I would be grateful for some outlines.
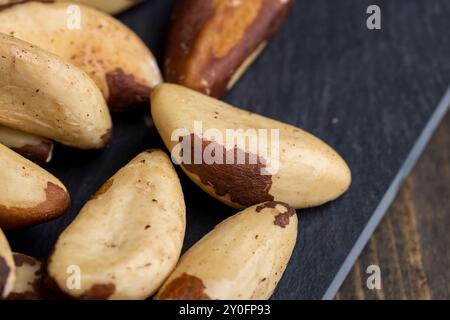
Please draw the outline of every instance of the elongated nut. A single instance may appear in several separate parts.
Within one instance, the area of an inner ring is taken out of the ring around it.
[[[86,72],[95,82],[102,92],[112,111],[124,111],[136,108],[144,108],[148,106],[151,88],[161,82],[161,75],[155,59],[150,51],[135,33],[115,18],[87,6],[79,5],[79,25],[68,25],[74,21],[68,18],[67,11],[70,3],[50,3],[28,2],[0,11],[0,32],[11,34],[18,38],[34,44],[61,57]]]
[[[200,187],[210,195],[233,207],[242,208],[266,201],[282,201],[295,208],[310,207],[320,205],[337,198],[349,188],[351,181],[351,173],[345,161],[330,147],[321,140],[298,128],[268,118],[235,108],[222,102],[183,87],[171,84],[162,84],[154,89],[152,95],[152,115],[154,123],[167,147],[175,157],[182,154],[179,160],[185,173]],[[201,127],[199,131],[196,127],[196,122]]]
[[[277,202],[267,202],[249,208],[226,220],[220,224],[198,242],[183,255],[177,267],[159,291],[156,299],[187,300],[228,300],[269,299],[273,293],[282,276],[290,258],[296,242],[298,221],[295,210],[283,203]]]
[[[93,149],[103,147],[109,140],[111,136],[112,124],[111,118],[103,96],[95,84],[86,73],[62,59],[44,50],[16,38],[0,33],[0,98],[0,124],[59,142],[66,145],[82,149]]]
[[[139,155],[107,181],[87,204],[83,208],[72,224],[62,234],[57,241],[53,255],[49,258],[48,273],[65,293],[81,299],[144,299],[152,295],[159,287],[176,265],[181,251],[185,229],[185,206],[181,187],[176,173],[167,155],[161,151],[148,151]],[[66,286],[69,277],[74,278],[66,273],[74,269],[80,277],[79,288]]]
[[[40,167],[6,147],[0,144],[0,228],[7,229],[15,229],[22,228],[47,221],[58,217],[65,212],[69,205],[70,201],[69,195],[64,185],[55,177]]]
[[[47,139],[38,137],[21,131],[6,127],[0,125],[0,143],[10,148],[14,151],[18,153],[28,159],[40,165],[43,165],[50,162],[52,158],[53,154],[53,142]]]
[[[16,277],[15,274],[15,267],[11,250],[8,242],[0,227],[0,300],[6,298],[13,289]]]
[[[262,0],[242,1],[220,0],[181,0],[176,4],[172,20],[172,24],[168,40],[165,61],[165,71],[166,81],[180,84],[215,97],[221,96],[235,84],[239,78],[257,57],[270,39],[282,25],[292,5],[293,0]]]

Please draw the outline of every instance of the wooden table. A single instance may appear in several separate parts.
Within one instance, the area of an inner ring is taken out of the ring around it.
[[[406,180],[396,199],[351,271],[335,299],[450,299],[450,135],[450,114],[448,114],[431,141],[412,173]],[[367,279],[370,275],[365,272],[370,265],[378,265],[381,270],[382,290],[368,290],[366,283]]]

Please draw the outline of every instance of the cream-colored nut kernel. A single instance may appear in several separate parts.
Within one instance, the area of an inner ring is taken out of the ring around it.
[[[80,299],[146,299],[158,289],[177,263],[182,247],[185,230],[185,206],[180,182],[169,158],[164,152],[155,150],[145,152],[139,155],[107,181],[87,204],[83,208],[77,217],[58,239],[53,254],[49,260],[48,273],[65,293]],[[79,273],[80,277],[80,288],[67,286],[68,281]],[[76,271],[73,275],[67,274],[67,270]]]
[[[110,140],[112,125],[111,118],[103,96],[95,84],[86,73],[57,56],[28,43],[0,32],[0,98],[0,124],[59,142],[66,145],[82,149],[93,149],[102,147]]]
[[[15,229],[27,227],[36,224],[45,222],[58,217],[64,213],[70,204],[70,198],[66,188],[58,179],[45,170],[6,147],[0,144],[0,228],[7,229]]]
[[[269,299],[273,293],[282,276],[289,261],[296,242],[298,220],[294,210],[285,204],[277,202],[269,202],[251,207],[224,221],[199,241],[183,255],[177,267],[159,291],[156,298],[162,300],[201,300],[205,299],[220,300],[230,300]]]
[[[242,208],[266,201],[282,201],[295,208],[301,208],[317,206],[338,198],[349,188],[351,181],[351,173],[346,163],[330,146],[307,132],[290,125],[236,108],[220,101],[181,86],[170,84],[161,84],[154,89],[152,95],[152,114],[153,120],[166,146],[172,152],[185,145],[178,140],[189,140],[192,150],[182,150],[187,154],[199,151],[203,158],[196,164],[192,158],[189,164],[183,158],[182,169],[195,183],[210,195],[233,207]],[[239,148],[235,147],[237,140],[231,142],[231,148],[226,133],[233,129],[235,135],[243,138],[256,136],[254,140],[249,139]],[[217,137],[209,138],[205,134],[211,130],[223,139],[220,142]],[[245,154],[245,164],[239,165],[238,153]],[[172,135],[184,128],[184,136],[175,139]],[[202,132],[198,134],[195,131],[195,122],[201,123]],[[205,161],[205,155],[214,159],[213,165]],[[228,155],[231,151],[231,164],[227,164]],[[258,160],[251,164],[250,159],[252,155]],[[221,160],[218,165],[216,160]]]

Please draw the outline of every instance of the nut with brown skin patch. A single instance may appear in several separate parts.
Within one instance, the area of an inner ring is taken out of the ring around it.
[[[42,166],[51,161],[53,153],[53,143],[49,141],[48,143],[43,143],[39,145],[31,145],[27,144],[19,148],[11,148],[16,152],[29,159],[37,164]]]
[[[162,293],[158,294],[157,300],[210,300],[210,298],[204,291],[206,288],[203,283],[202,280],[194,276],[183,273],[181,276],[175,279],[167,285]]]
[[[9,300],[70,300],[72,298],[61,291],[54,281],[50,278],[46,272],[46,265],[33,257],[18,253],[13,253],[13,257],[16,271],[15,270],[16,278],[13,289],[6,299]]]
[[[108,104],[112,112],[121,112],[133,109],[141,109],[148,106],[150,98],[151,88],[138,82],[137,82],[133,75],[127,74],[120,68],[119,68],[111,72],[107,72],[106,76],[109,92]]]
[[[15,253],[14,252],[13,256],[16,267],[20,267],[24,265],[34,266],[39,263],[38,261],[31,257],[23,254]]]
[[[8,230],[24,228],[37,224],[43,223],[58,217],[66,211],[70,204],[70,196],[65,190],[49,181],[45,190],[46,196],[45,201],[33,207],[26,208],[12,207],[7,207],[0,204],[0,226],[3,228]]]
[[[321,205],[339,197],[349,188],[351,181],[351,173],[345,161],[328,145],[316,137],[296,127],[253,113],[246,111],[182,86],[164,83],[152,89],[151,111],[154,124],[166,146],[191,180],[205,192],[229,206],[240,209],[268,201],[281,201],[297,209]],[[194,154],[194,161],[189,158]]]
[[[184,137],[191,140],[191,153],[192,159],[189,159],[189,164],[183,164],[183,167],[188,171],[198,176],[203,184],[214,188],[216,194],[220,196],[229,196],[231,201],[244,207],[250,206],[256,203],[274,200],[273,196],[268,193],[272,184],[272,175],[260,175],[266,163],[262,157],[258,157],[256,164],[251,164],[249,160],[252,155],[241,150],[236,147],[228,151],[224,146],[221,146],[215,142],[209,141],[192,134],[190,137]],[[224,149],[222,150],[223,159],[221,164],[206,164],[203,160],[201,164],[194,164],[194,146],[199,143],[202,145],[202,155],[207,146],[214,145],[214,151],[216,147]],[[239,156],[246,160],[244,164],[236,164]],[[226,164],[226,159],[233,159],[233,164]]]
[[[136,300],[145,299],[153,295],[176,265],[182,249],[185,227],[185,205],[181,185],[169,157],[161,150],[143,151],[132,160],[105,183],[91,200],[86,203],[75,219],[59,237],[48,263],[47,272],[61,290],[76,299]],[[68,279],[67,268],[74,265],[79,267],[81,279],[79,288],[68,288],[66,284]],[[90,254],[85,254],[88,246]]]
[[[270,201],[272,202],[267,202],[257,206],[256,209],[257,212],[260,212],[266,208],[271,208],[273,209],[278,207],[276,206],[280,206],[284,208],[286,210],[283,212],[281,212],[275,216],[274,224],[283,228],[284,228],[288,225],[290,221],[290,217],[294,216],[296,213],[295,209],[294,209],[287,204],[283,202],[277,201]]]
[[[42,283],[43,273],[43,268],[41,262],[29,256],[18,253],[14,253],[13,256],[16,269],[16,280],[13,289],[6,299],[9,300],[42,300],[47,298],[46,291]]]
[[[297,237],[297,216],[295,215],[289,218],[289,223],[282,228],[274,222],[274,217],[288,207],[278,208],[282,204],[268,202],[262,205],[256,205],[248,208],[227,219],[218,225],[193,246],[183,255],[175,269],[163,285],[155,299],[163,300],[170,299],[177,300],[200,299],[223,300],[236,300],[269,299],[280,280],[291,256]],[[269,208],[264,211],[263,206]],[[269,209],[272,205],[275,209]]]
[[[24,228],[35,224],[42,223],[60,216],[65,212],[70,203],[70,197],[64,185],[55,177],[40,167],[16,153],[10,149],[0,144],[0,180],[3,184],[0,184],[0,227],[6,229],[13,229]]]
[[[232,87],[239,77],[261,51],[261,49],[281,27],[293,4],[292,0],[283,1],[274,0],[233,1],[223,0],[182,0],[177,2],[172,19],[172,24],[167,44],[165,64],[166,81],[180,84],[209,95],[219,97]]]
[[[88,290],[83,294],[80,297],[81,300],[105,300],[109,298],[115,291],[115,285],[113,284],[95,284]]]

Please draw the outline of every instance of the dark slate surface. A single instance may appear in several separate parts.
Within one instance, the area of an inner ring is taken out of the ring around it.
[[[274,296],[275,299],[318,299],[322,297],[408,155],[450,83],[450,2],[446,0],[399,0],[393,1],[337,0],[298,0],[292,13],[284,28],[225,100],[239,106],[301,127],[315,134],[337,149],[348,162],[352,170],[354,179],[351,189],[343,198],[322,207],[302,211],[298,243],[287,271]],[[87,152],[58,147],[49,170],[61,178],[70,190],[73,202],[69,212],[58,220],[26,230],[9,234],[13,249],[45,259],[61,230],[69,224],[85,202],[107,178],[143,149],[163,146],[156,132],[144,123],[144,114],[114,116],[114,141],[105,151]],[[188,223],[185,247],[189,247],[222,220],[235,212],[209,197],[196,187],[180,171],[188,210]],[[149,0],[119,17],[140,34],[161,61],[172,0]],[[382,31],[369,31],[366,27],[366,7],[376,2],[382,9]]]

